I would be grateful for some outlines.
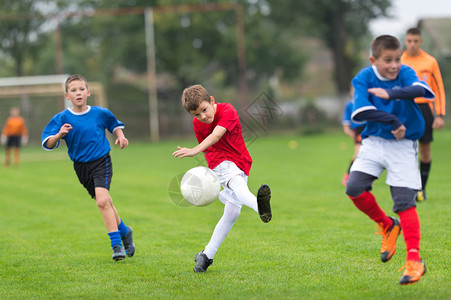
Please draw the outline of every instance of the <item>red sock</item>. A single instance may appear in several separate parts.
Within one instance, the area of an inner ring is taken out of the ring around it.
[[[380,207],[376,201],[376,200],[372,193],[365,191],[360,195],[356,197],[350,197],[356,207],[367,215],[378,224],[382,223],[384,228],[391,227],[393,222],[385,213]]]
[[[401,227],[406,245],[407,255],[407,260],[411,260],[420,261],[421,259],[419,254],[421,233],[420,235],[420,223],[418,215],[415,207],[412,207],[402,212],[398,212],[400,219]]]

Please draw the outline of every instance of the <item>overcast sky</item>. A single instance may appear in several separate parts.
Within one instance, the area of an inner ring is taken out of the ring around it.
[[[430,18],[447,17],[451,18],[451,0],[392,0],[392,6],[388,13],[394,17],[389,19],[385,18],[377,19],[370,23],[370,28],[374,35],[374,36],[378,36],[382,34],[389,34],[401,38],[408,28],[416,26],[419,20],[423,18]]]

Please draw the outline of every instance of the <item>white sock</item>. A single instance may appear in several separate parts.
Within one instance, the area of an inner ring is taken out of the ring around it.
[[[241,208],[238,207],[230,203],[226,203],[225,206],[223,215],[217,224],[210,240],[204,251],[208,258],[213,259],[219,247],[226,237],[232,228],[240,213]]]
[[[245,205],[252,209],[258,213],[258,208],[256,196],[250,192],[246,182],[243,177],[239,176],[235,176],[230,180],[228,184],[229,188],[233,191],[236,197]]]

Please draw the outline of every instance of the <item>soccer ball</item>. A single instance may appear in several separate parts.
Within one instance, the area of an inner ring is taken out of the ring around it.
[[[191,204],[197,206],[205,206],[210,204],[215,201],[219,194],[221,186],[218,179],[217,175],[210,169],[202,166],[198,166],[187,171],[183,177],[181,181],[181,192],[185,200],[186,200]]]

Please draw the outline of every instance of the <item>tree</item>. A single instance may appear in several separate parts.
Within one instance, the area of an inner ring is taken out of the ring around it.
[[[46,6],[48,2],[44,0],[40,1],[32,0],[3,0],[0,4],[0,9],[1,13],[0,20],[0,51],[4,56],[9,57],[14,61],[14,71],[16,76],[20,76],[24,75],[24,66],[26,59],[36,57],[41,47],[45,42],[46,38],[45,34],[41,27],[46,21],[41,12],[41,8]]]
[[[180,88],[205,77],[211,78],[213,73],[218,72],[224,75],[214,77],[220,79],[224,86],[236,84],[238,76],[236,29],[236,17],[234,11],[222,10],[205,12],[159,13],[154,14],[157,60],[157,72],[170,74],[174,76]],[[65,68],[80,68],[80,51],[72,51],[82,45],[87,47],[85,52],[90,58],[93,65],[107,75],[111,73],[115,65],[120,65],[137,73],[146,71],[146,64],[143,16],[105,16],[93,18],[86,17],[65,19],[61,24],[63,35],[64,60]],[[278,71],[286,79],[292,79],[300,74],[307,57],[301,51],[291,51],[291,36],[281,33],[276,24],[266,16],[263,9],[257,5],[246,0],[239,0],[244,9],[248,79],[256,85]],[[108,0],[90,1],[82,0],[75,3],[79,10],[90,9],[126,8],[144,6],[177,6],[181,1],[144,1]],[[182,2],[186,4],[201,4],[206,2],[193,0]],[[221,0],[216,2],[230,3],[226,0]]]
[[[308,0],[304,1],[290,0],[285,1],[267,0],[271,7],[271,16],[275,21],[288,27],[294,27],[299,28],[302,34],[317,36],[323,40],[333,54],[335,65],[335,79],[337,90],[341,96],[348,92],[350,82],[355,74],[359,55],[363,47],[368,48],[368,45],[363,45],[359,42],[369,36],[369,21],[381,16],[387,16],[387,10],[391,4],[391,0]]]

